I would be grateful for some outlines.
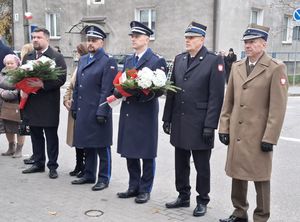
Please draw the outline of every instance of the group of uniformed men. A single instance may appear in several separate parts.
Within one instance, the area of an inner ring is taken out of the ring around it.
[[[271,58],[264,52],[269,32],[267,27],[250,24],[242,38],[245,45],[246,58],[233,64],[224,102],[225,71],[223,58],[207,50],[204,45],[207,27],[193,21],[184,32],[186,51],[175,57],[171,78],[175,85],[181,88],[177,93],[168,91],[163,116],[163,129],[170,137],[171,144],[175,147],[175,184],[179,195],[175,201],[166,203],[166,208],[190,207],[191,186],[189,182],[190,168],[190,158],[192,154],[197,173],[196,190],[198,194],[193,216],[204,216],[209,202],[210,182],[210,162],[211,150],[214,146],[215,131],[220,120],[219,135],[220,141],[229,147],[226,165],[226,174],[232,178],[232,200],[235,210],[229,218],[219,220],[223,222],[248,222],[247,181],[254,181],[257,194],[257,207],[254,212],[254,222],[267,221],[270,215],[270,177],[273,145],[276,145],[282,125],[285,112],[287,96],[287,84],[285,64]],[[106,35],[102,29],[96,26],[89,26],[85,29],[89,54],[81,57],[78,66],[71,110],[75,121],[74,146],[85,150],[86,162],[83,178],[72,181],[72,184],[96,183],[91,190],[103,190],[109,186],[111,174],[112,117],[112,109],[107,105],[102,105],[112,93],[117,97],[121,94],[113,87],[113,80],[117,72],[117,63],[105,53],[103,46]],[[119,122],[117,152],[126,158],[129,175],[128,190],[116,194],[120,198],[135,198],[135,203],[146,203],[150,198],[155,172],[155,160],[157,153],[158,129],[158,98],[161,94],[150,93],[146,95],[137,90],[130,90],[131,96],[122,101]],[[145,67],[167,71],[165,60],[155,54],[148,46],[152,30],[140,22],[134,21],[130,23],[131,29],[130,36],[134,54],[126,59],[123,70],[132,69],[140,70]],[[97,159],[99,155],[100,162],[97,180]]]

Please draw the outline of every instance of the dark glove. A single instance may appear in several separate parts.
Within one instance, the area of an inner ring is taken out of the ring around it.
[[[119,92],[117,88],[114,88],[113,93],[114,96],[118,99],[123,97],[121,93]]]
[[[105,124],[107,120],[105,116],[96,116],[97,122],[100,124]]]
[[[132,89],[126,88],[128,89],[123,89],[124,91],[130,94],[132,95],[130,96],[139,96],[140,94],[139,90],[137,89]]]
[[[261,150],[264,152],[269,152],[273,151],[273,144],[272,144],[265,142],[261,142]]]
[[[155,97],[159,97],[163,95],[164,95],[165,91],[160,89],[158,90],[156,90],[155,93]]]
[[[203,131],[203,139],[204,143],[210,146],[213,144],[214,133],[214,129],[212,128],[204,128]]]
[[[71,112],[71,116],[72,116],[74,120],[76,120],[77,114],[77,112],[72,110]]]
[[[229,134],[219,133],[219,139],[221,142],[222,143],[225,145],[229,145],[229,143],[230,139]]]
[[[171,131],[171,123],[168,122],[164,122],[163,125],[163,129],[165,133],[170,135]]]

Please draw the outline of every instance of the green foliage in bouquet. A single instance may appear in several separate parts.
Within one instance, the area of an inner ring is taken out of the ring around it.
[[[14,84],[20,81],[25,78],[30,77],[36,77],[41,79],[42,80],[57,80],[59,76],[60,75],[64,74],[64,72],[61,68],[57,67],[53,68],[50,66],[53,65],[49,62],[42,63],[41,61],[41,63],[37,63],[32,65],[33,69],[32,70],[19,67],[18,69],[8,71],[7,75],[9,76],[9,81]]]
[[[150,89],[155,90],[160,90],[164,91],[165,94],[167,91],[171,91],[176,93],[178,91],[183,90],[179,87],[175,86],[173,82],[169,80],[167,80],[166,84],[163,86],[162,87],[154,86]]]

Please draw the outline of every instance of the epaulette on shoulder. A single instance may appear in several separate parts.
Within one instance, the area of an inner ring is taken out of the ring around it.
[[[163,56],[157,53],[154,54],[159,58],[163,58]]]
[[[281,64],[284,63],[280,60],[273,58],[272,57],[272,61],[277,64]]]
[[[214,51],[209,51],[208,49],[207,53],[211,55],[217,56],[216,53],[212,52]]]
[[[179,54],[176,55],[176,57],[185,56],[189,53],[185,52],[187,51],[183,52]]]

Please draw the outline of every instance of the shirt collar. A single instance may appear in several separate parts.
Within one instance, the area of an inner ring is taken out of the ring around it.
[[[49,46],[47,48],[41,51],[42,55],[43,54],[48,50]],[[37,51],[36,52],[37,54]]]
[[[138,56],[139,59],[144,55],[147,50],[146,48],[144,51],[138,54],[135,53],[135,56]]]
[[[253,65],[254,67],[256,65],[257,61],[251,63],[249,59],[249,66]]]

